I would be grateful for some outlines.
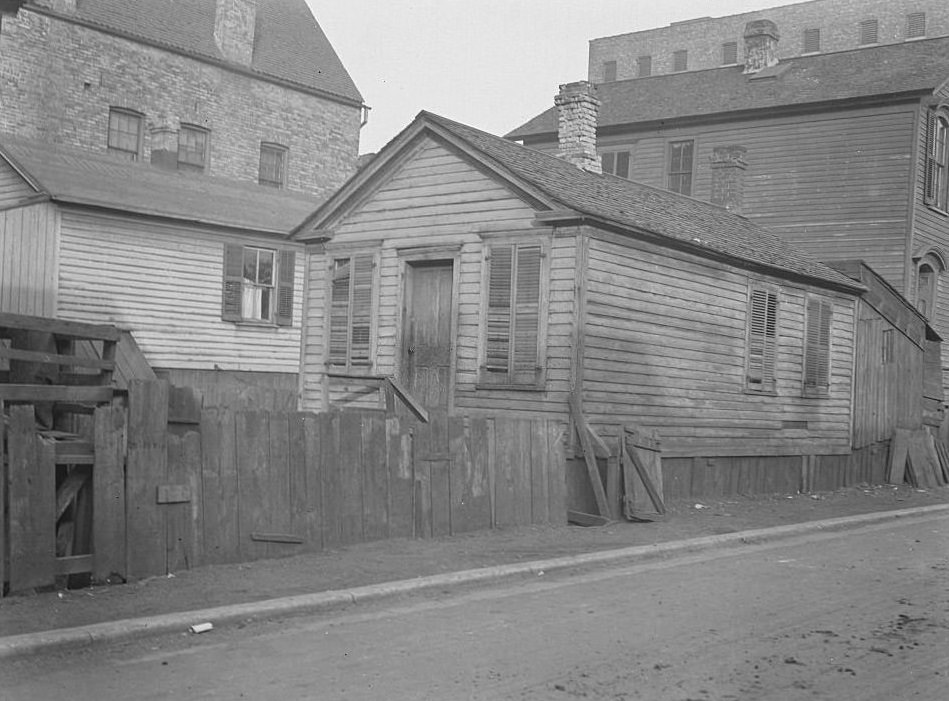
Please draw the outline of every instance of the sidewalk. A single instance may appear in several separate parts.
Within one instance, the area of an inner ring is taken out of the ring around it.
[[[905,486],[878,486],[791,497],[725,498],[718,500],[668,504],[669,512],[663,520],[651,523],[617,523],[601,528],[558,527],[532,527],[425,540],[401,539],[358,545],[313,555],[235,565],[205,567],[128,584],[10,597],[0,600],[0,647],[6,637],[40,632],[226,606],[233,607],[233,612],[270,609],[259,602],[286,597],[301,597],[326,591],[340,595],[339,605],[352,602],[344,590],[441,574],[532,562],[638,546],[648,546],[710,536],[718,536],[745,531],[857,515],[949,504],[949,488],[918,490]],[[473,575],[467,572],[461,577],[445,577],[446,585],[464,582]],[[518,569],[510,567],[481,574],[484,579]],[[393,592],[411,590],[411,583],[385,588]],[[183,618],[199,624],[197,613]]]

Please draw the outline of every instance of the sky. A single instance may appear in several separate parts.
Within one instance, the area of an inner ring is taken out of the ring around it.
[[[590,39],[665,26],[672,22],[705,16],[716,17],[793,3],[791,0],[306,0],[370,108],[369,121],[361,131],[360,154],[378,151],[423,109],[501,136],[551,106],[560,84],[586,79],[588,46]]]

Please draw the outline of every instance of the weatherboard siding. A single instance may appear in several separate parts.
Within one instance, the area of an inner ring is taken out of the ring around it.
[[[37,194],[36,192],[7,161],[0,159],[0,208],[16,205],[24,200]]]
[[[584,407],[592,422],[608,435],[625,422],[659,430],[665,453],[676,456],[786,455],[840,453],[849,450],[853,355],[854,299],[791,284],[776,278],[749,275],[741,270],[632,240],[600,234],[592,236],[589,243],[582,379]],[[748,293],[751,282],[760,282],[779,290],[779,336],[776,366],[776,397],[744,392]],[[807,293],[814,292],[833,300],[832,382],[829,398],[802,398],[804,312]],[[785,421],[807,422],[807,429],[782,427]]]
[[[113,324],[131,331],[152,368],[222,370],[298,373],[304,265],[302,247],[261,236],[224,235],[211,230],[151,222],[141,219],[67,211],[62,214],[62,225],[58,312],[62,318]],[[293,325],[280,327],[234,323],[221,320],[224,244],[237,243],[273,248],[290,247],[297,249]]]
[[[0,210],[0,312],[45,316],[55,315],[57,300],[57,277],[59,228],[60,224],[59,213],[54,205],[45,202],[29,206]]]

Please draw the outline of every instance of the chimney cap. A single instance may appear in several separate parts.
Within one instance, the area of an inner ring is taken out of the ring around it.
[[[780,34],[777,26],[773,21],[765,19],[761,19],[748,22],[745,27],[743,38],[748,39],[760,36],[769,36],[775,40],[780,39]]]

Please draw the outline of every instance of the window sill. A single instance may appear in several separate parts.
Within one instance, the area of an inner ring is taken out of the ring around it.
[[[237,326],[266,329],[273,329],[280,328],[280,325],[273,322],[248,319],[242,319],[230,322]]]
[[[498,390],[507,391],[530,392],[541,392],[545,391],[544,385],[526,384],[516,384],[486,383],[480,382],[475,384],[475,389],[480,391],[483,390]]]
[[[802,398],[813,399],[827,399],[830,395],[829,390],[825,389],[818,390],[804,390],[802,393]]]
[[[931,203],[925,203],[925,206],[930,210],[936,214],[940,216],[949,218],[949,211]]]
[[[747,395],[756,396],[762,396],[777,397],[778,393],[776,389],[754,389],[745,387],[743,390],[743,394]]]

